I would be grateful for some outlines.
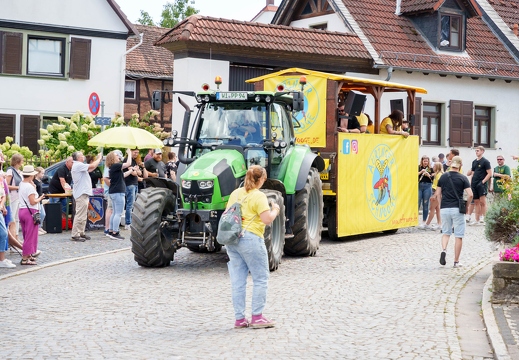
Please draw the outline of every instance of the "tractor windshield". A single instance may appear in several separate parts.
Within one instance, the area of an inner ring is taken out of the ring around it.
[[[246,146],[246,145],[261,144],[264,140],[266,136],[266,108],[264,104],[239,102],[239,103],[230,102],[228,103],[211,103],[207,104],[202,114],[199,126],[200,132],[198,137],[202,143],[231,144]]]

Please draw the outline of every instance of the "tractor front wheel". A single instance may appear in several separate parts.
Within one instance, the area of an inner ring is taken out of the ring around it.
[[[162,188],[148,188],[139,193],[133,207],[131,233],[130,238],[135,261],[141,266],[150,267],[160,267],[169,266],[174,256],[175,250],[172,244],[174,239],[165,237],[165,232],[161,231],[162,217],[175,212],[175,197],[171,190]]]

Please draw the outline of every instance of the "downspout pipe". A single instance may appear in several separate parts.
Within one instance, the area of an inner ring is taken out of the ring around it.
[[[392,66],[389,66],[387,69],[388,75],[387,73],[387,78],[385,80],[386,82],[390,81],[390,80],[392,76],[393,70],[394,70]]]
[[[121,103],[123,108],[121,112],[121,113],[124,118],[124,96],[125,76],[125,72],[126,68],[125,65],[125,61],[127,54],[128,54],[137,48],[142,45],[144,33],[140,33],[139,35],[140,39],[139,43],[134,46],[128,50],[122,55],[121,64],[121,75],[120,98],[120,105]]]

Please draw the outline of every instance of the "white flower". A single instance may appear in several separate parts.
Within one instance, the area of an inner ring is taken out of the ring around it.
[[[45,142],[43,139],[39,139],[38,141],[37,139],[37,143],[41,146],[42,146],[46,143]]]
[[[70,145],[71,146],[67,146],[69,147],[67,148],[69,152],[71,152],[75,151],[75,150],[74,146]]]
[[[87,133],[88,131],[88,125],[84,124],[81,127],[80,132],[83,133]]]
[[[48,133],[49,132],[45,129],[41,128],[39,129],[40,131],[40,135],[47,135]]]
[[[52,124],[51,124],[47,126],[47,131],[50,132],[54,131],[54,128]]]
[[[58,135],[58,139],[62,141],[66,141],[66,137],[64,133],[59,133]]]
[[[78,130],[78,126],[74,123],[71,123],[70,126],[70,130],[72,131],[76,131]]]

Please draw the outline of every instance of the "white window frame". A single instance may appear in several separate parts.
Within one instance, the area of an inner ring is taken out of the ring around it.
[[[137,84],[135,80],[130,80],[126,79],[125,81],[125,85],[124,94],[125,99],[136,99],[136,92]],[[133,91],[133,97],[127,96],[127,93],[131,92]],[[128,90],[126,90],[130,88],[130,84],[133,84],[133,90]]]
[[[27,75],[38,75],[62,77],[65,77],[65,51],[66,39],[64,38],[29,35],[27,36]]]

